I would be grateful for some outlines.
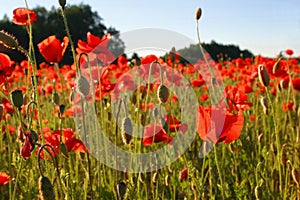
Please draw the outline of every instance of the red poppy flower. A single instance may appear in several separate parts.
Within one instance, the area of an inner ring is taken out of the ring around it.
[[[37,20],[37,14],[32,10],[30,10],[26,8],[18,8],[13,11],[13,23],[17,24],[18,25],[28,25]],[[29,14],[29,18],[28,16]]]
[[[197,131],[202,140],[209,140],[214,143],[218,143],[223,141],[225,143],[229,143],[235,140],[239,137],[243,127],[244,121],[244,117],[241,111],[238,112],[238,114],[233,114],[226,110],[219,110],[216,108],[209,107],[203,108],[205,107],[200,106],[198,110],[197,117]],[[216,113],[212,116],[213,112],[220,112],[216,114]],[[224,116],[224,119],[221,117]]]
[[[285,52],[287,55],[292,56],[294,52],[293,51],[292,49],[287,49]]]
[[[236,111],[240,110],[244,110],[252,106],[252,103],[246,102],[248,98],[247,94],[242,91],[237,87],[235,86],[228,86],[225,88],[226,92],[227,102],[230,110],[236,110]]]
[[[109,42],[111,38],[111,34],[106,34],[101,38],[98,37],[94,35],[90,32],[88,32],[87,35],[87,42],[85,42],[81,40],[79,40],[77,44],[78,48],[76,50],[78,54],[81,54],[82,52],[89,53],[89,58],[92,65],[94,60],[97,64],[99,60],[104,64],[110,63],[115,60],[115,56],[109,51],[107,47]],[[81,64],[83,60],[81,60]]]
[[[63,142],[64,142],[66,146],[68,151],[75,151],[84,153],[86,152],[86,148],[82,141],[78,139],[75,138],[75,133],[71,130],[73,129],[67,128],[69,129],[65,129],[64,132]]]
[[[294,89],[298,91],[300,91],[300,78],[296,78],[292,80],[292,84]]]
[[[41,54],[45,59],[47,61],[51,63],[57,62],[61,62],[62,59],[66,49],[69,43],[69,38],[65,36],[62,43],[61,42],[60,40],[56,38],[57,37],[53,35],[51,36],[50,36],[38,44],[38,47]]]
[[[166,133],[163,128],[159,125],[158,125],[151,124],[146,126],[144,132],[144,136],[143,141],[142,141],[145,146],[149,146],[154,143],[164,142],[167,143],[173,142],[172,141],[173,138]]]
[[[3,172],[0,172],[0,186],[2,186],[6,184],[10,181],[10,177],[7,173]]]
[[[294,103],[293,102],[289,102],[287,103],[283,103],[283,108],[282,106],[283,110],[284,111],[286,111],[284,112],[288,111],[288,110],[292,112],[296,110],[294,108]]]
[[[25,141],[20,151],[20,155],[26,159],[29,159],[31,155],[31,153],[34,149],[34,145],[32,136],[29,131],[25,133],[26,139],[25,137]]]
[[[168,125],[169,131],[171,132],[182,131],[180,132],[184,133],[186,132],[188,128],[187,124],[182,124],[177,118],[170,115],[165,115],[164,118],[166,122]]]
[[[8,55],[1,53],[0,54],[0,84],[1,86],[4,82],[5,84],[6,77],[9,77],[12,73],[11,65],[11,61]]]

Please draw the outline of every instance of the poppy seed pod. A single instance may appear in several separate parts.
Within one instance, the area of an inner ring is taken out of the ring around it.
[[[258,68],[258,76],[259,80],[263,86],[264,85],[266,88],[269,84],[270,80],[270,76],[265,66],[263,65],[259,65]]]
[[[0,33],[0,44],[1,44],[7,48],[12,49],[17,49],[19,44],[18,43],[17,39],[12,35],[5,32],[6,31],[1,30]]]
[[[63,9],[64,9],[66,4],[66,0],[59,0],[59,3],[62,8]]]
[[[42,200],[55,200],[55,196],[53,187],[49,179],[49,178],[42,176],[39,179],[39,192]]]
[[[166,103],[169,97],[169,90],[164,84],[160,84],[160,87],[159,85],[157,95],[160,103]]]
[[[90,85],[87,79],[83,76],[79,76],[76,80],[76,88],[79,93],[84,96],[87,96],[89,93],[90,89]]]
[[[202,14],[202,9],[199,7],[198,7],[195,14],[196,20],[199,20]]]
[[[122,128],[122,139],[124,144],[129,144],[132,138],[132,123],[130,118],[127,117],[123,119]]]
[[[12,104],[16,107],[20,109],[24,102],[23,95],[21,90],[15,90],[11,92],[11,98]]]

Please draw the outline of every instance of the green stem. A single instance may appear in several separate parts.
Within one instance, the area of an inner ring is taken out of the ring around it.
[[[219,161],[218,160],[216,147],[214,147],[214,153],[215,161],[219,177],[220,180],[221,190],[222,199],[225,199],[224,187],[222,175],[221,170],[219,165]]]
[[[74,62],[76,67],[76,71],[78,72],[80,71],[79,69],[79,65],[76,61],[76,53],[73,41],[72,40],[69,28],[65,14],[64,10],[61,6],[61,13],[63,20],[65,28],[66,33],[69,38],[72,54]]]
[[[15,198],[17,185],[19,179],[19,175],[21,172],[23,163],[23,159],[21,157],[21,161],[19,166],[17,175],[15,181],[13,193],[12,198],[13,200],[17,198]]]

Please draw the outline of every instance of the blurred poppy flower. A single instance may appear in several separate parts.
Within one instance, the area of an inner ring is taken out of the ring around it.
[[[292,80],[292,84],[294,89],[298,91],[300,91],[300,78],[296,78]]]
[[[37,20],[37,14],[32,10],[30,10],[26,8],[18,8],[13,11],[13,23],[17,24],[18,25],[28,25]],[[28,16],[29,14],[29,18]]]
[[[34,143],[34,139],[31,134],[30,131],[26,131],[25,136],[26,136],[25,141],[20,151],[20,155],[26,159],[29,159],[31,155],[31,153],[34,149],[35,144]]]
[[[73,129],[68,128],[64,130],[64,134],[63,141],[64,142],[66,146],[68,151],[75,151],[84,153],[86,152],[86,148],[82,141],[78,139],[75,138],[75,133],[71,130]]]
[[[180,181],[184,181],[187,180],[188,176],[188,170],[189,169],[185,168],[180,172],[179,177]]]
[[[38,47],[41,54],[45,59],[47,61],[51,63],[57,62],[61,62],[62,59],[66,49],[69,43],[69,38],[65,36],[62,43],[61,42],[60,40],[56,38],[57,37],[53,35],[51,36],[50,36],[38,44]]]
[[[182,124],[177,118],[170,115],[165,115],[164,118],[168,126],[170,132],[182,131],[180,132],[184,133],[186,132],[188,128],[187,124]]]
[[[286,49],[285,53],[290,56],[292,56],[294,52],[293,51],[292,49]]]
[[[244,116],[240,110],[237,114],[233,114],[227,110],[218,110],[218,108],[212,108],[211,106],[205,107],[200,106],[198,109],[197,118],[197,131],[202,140],[209,140],[216,144],[220,142],[229,143],[235,141],[239,137],[243,127],[244,121]],[[212,115],[213,112],[221,112],[216,114]],[[221,116],[226,116],[223,120]]]
[[[144,137],[142,141],[144,145],[145,146],[149,146],[154,143],[164,142],[165,143],[171,143],[173,138],[166,133],[163,128],[159,125],[150,124],[145,127],[144,133]]]
[[[6,79],[6,77],[12,76],[11,75],[13,70],[11,68],[11,61],[8,55],[4,54],[5,53],[0,53],[0,85],[4,84]]]
[[[78,40],[78,48],[76,49],[78,53],[85,52],[85,53],[89,53],[94,50],[93,49],[97,47],[98,45],[103,47],[107,47],[108,43],[109,42],[111,37],[110,34],[106,34],[101,38],[100,38],[95,35],[94,35],[90,32],[88,32],[87,35],[87,42],[81,41],[83,40]]]
[[[283,103],[283,108],[282,106],[283,110],[284,111],[286,111],[284,112],[288,111],[288,110],[292,112],[296,110],[294,108],[294,103],[293,102],[289,102],[287,103]]]
[[[0,186],[2,186],[6,184],[10,181],[10,177],[7,173],[3,172],[0,172]]]

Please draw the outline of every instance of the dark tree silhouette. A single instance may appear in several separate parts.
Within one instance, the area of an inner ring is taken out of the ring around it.
[[[107,27],[102,23],[103,19],[99,16],[97,12],[93,11],[89,5],[83,4],[73,5],[66,8],[65,12],[71,34],[72,39],[76,45],[79,39],[85,41],[87,32],[89,31],[96,36],[101,37],[107,33],[111,33],[113,36],[108,48],[117,56],[123,53],[125,47],[123,42],[119,37],[119,31],[113,27]],[[66,34],[62,18],[60,12],[59,8],[52,7],[50,11],[47,10],[43,7],[37,7],[32,9],[37,13],[38,17],[36,21],[32,24],[33,32],[33,37],[36,50],[36,54],[38,62],[44,61],[43,57],[39,53],[36,45],[40,42],[46,38],[51,35],[56,35],[57,38],[62,39]],[[25,27],[18,26],[13,24],[6,16],[4,19],[0,21],[0,27],[4,30],[15,35],[19,42],[23,47],[28,48],[28,36]],[[17,61],[21,61],[25,57],[14,51],[8,50],[0,46],[0,51],[8,53],[12,58]],[[63,62],[69,64],[73,62],[69,46],[66,52]]]
[[[240,50],[239,46],[231,45],[226,45],[220,44],[212,40],[210,44],[204,43],[202,45],[203,47],[213,60],[218,61],[224,59],[235,59],[240,57],[245,58],[251,58],[255,56],[248,50]],[[182,58],[189,61],[189,62],[194,63],[199,59],[202,57],[201,54],[198,44],[192,44],[187,48],[186,48],[179,50],[179,52]]]

